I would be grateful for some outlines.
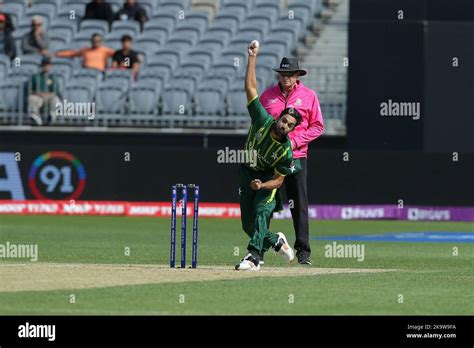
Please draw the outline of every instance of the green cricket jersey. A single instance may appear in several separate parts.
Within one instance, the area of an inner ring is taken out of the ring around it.
[[[268,114],[256,95],[247,105],[247,107],[252,121],[245,144],[245,150],[250,154],[255,149],[257,156],[257,160],[252,163],[254,165],[246,164],[248,168],[261,172],[275,172],[283,176],[295,173],[300,169],[299,162],[293,160],[292,146],[288,136],[281,142],[277,141],[271,136],[270,131],[274,124],[276,123],[272,116]]]

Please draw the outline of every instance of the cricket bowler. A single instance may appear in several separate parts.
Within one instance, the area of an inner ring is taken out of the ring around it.
[[[251,238],[247,248],[249,252],[234,269],[243,271],[252,270],[260,270],[260,262],[265,252],[271,248],[290,263],[294,258],[294,252],[288,243],[284,234],[280,232],[276,233],[269,231],[269,225],[273,212],[283,210],[279,189],[284,181],[285,176],[296,173],[300,168],[298,161],[293,161],[292,146],[287,135],[301,122],[301,116],[295,108],[284,109],[276,121],[268,114],[260,102],[257,94],[256,63],[259,46],[258,41],[253,41],[248,47],[248,61],[245,80],[245,89],[248,101],[247,108],[252,121],[245,143],[245,151],[256,153],[257,157],[253,164],[243,163],[240,168],[240,186],[239,190],[242,228]]]

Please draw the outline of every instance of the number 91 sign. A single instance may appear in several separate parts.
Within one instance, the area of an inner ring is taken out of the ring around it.
[[[85,187],[86,179],[86,175],[84,167],[81,162],[70,153],[62,151],[51,151],[37,157],[33,163],[29,173],[29,186],[32,194],[38,199],[60,199],[69,200],[79,198]]]

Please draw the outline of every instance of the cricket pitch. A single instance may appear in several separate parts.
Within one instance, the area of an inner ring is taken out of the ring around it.
[[[264,267],[259,271],[238,272],[230,266],[200,266],[196,269],[187,268],[183,269],[178,268],[172,269],[165,265],[88,264],[42,263],[29,263],[27,264],[0,264],[0,292],[41,291],[75,289],[100,288],[118,286],[185,282],[194,282],[261,277],[311,277],[330,274],[351,273],[373,273],[395,271],[384,269],[329,268],[277,267]]]

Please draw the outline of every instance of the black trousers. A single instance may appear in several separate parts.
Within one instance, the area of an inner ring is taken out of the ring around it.
[[[285,176],[285,189],[292,216],[296,239],[294,244],[297,254],[305,254],[309,256],[311,252],[309,237],[308,199],[307,190],[307,159],[303,158],[300,158],[301,164],[301,169],[297,174]]]

